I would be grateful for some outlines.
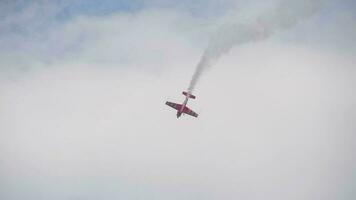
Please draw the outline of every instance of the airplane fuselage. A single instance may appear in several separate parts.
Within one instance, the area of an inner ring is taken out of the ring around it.
[[[187,104],[189,98],[187,96],[182,104],[182,106],[180,110],[177,110],[177,118],[179,118],[182,114]]]

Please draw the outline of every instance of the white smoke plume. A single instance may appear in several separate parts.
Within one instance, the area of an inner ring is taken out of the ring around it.
[[[300,21],[308,18],[315,14],[322,6],[325,0],[284,0],[275,8],[266,13],[262,14],[252,21],[243,23],[226,24],[213,36],[207,48],[204,52],[195,70],[188,89],[189,93],[192,93],[197,83],[203,72],[214,64],[221,56],[229,51],[232,47],[252,42],[255,42],[267,39],[276,32],[287,29],[294,26]]]

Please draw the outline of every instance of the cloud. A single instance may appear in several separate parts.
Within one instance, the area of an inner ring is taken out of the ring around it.
[[[198,99],[190,104],[194,108],[200,110],[201,117],[196,120],[186,117],[177,122],[172,109],[163,107],[166,94],[175,95],[187,77],[180,75],[185,69],[177,68],[160,75],[141,72],[123,72],[121,68],[113,69],[82,66],[58,66],[44,70],[32,77],[17,82],[9,81],[1,85],[2,104],[1,128],[2,192],[3,198],[21,199],[21,195],[54,199],[59,198],[112,197],[138,198],[142,196],[149,198],[192,198],[199,197],[210,199],[225,198],[230,199],[241,198],[258,199],[262,196],[278,199],[295,198],[314,199],[317,194],[327,199],[343,196],[344,190],[343,185],[347,185],[354,165],[352,135],[355,130],[352,119],[355,115],[353,89],[355,72],[353,63],[342,58],[308,50],[266,43],[233,52],[221,64],[226,70],[213,70],[203,82],[201,90],[197,91]],[[343,68],[337,67],[342,62]],[[261,59],[254,60],[255,55]]]
[[[125,65],[126,69],[135,68],[142,70],[160,70],[170,66],[172,61],[186,66],[189,61],[180,58],[186,58],[192,53],[200,53],[200,49],[196,47],[198,43],[194,39],[205,40],[200,35],[195,26],[201,24],[200,20],[192,18],[191,16],[172,11],[148,10],[135,14],[127,13],[110,15],[105,17],[101,16],[79,16],[67,22],[59,24],[50,28],[43,32],[44,36],[38,40],[32,40],[27,36],[23,38],[24,42],[19,46],[20,50],[12,49],[8,51],[7,47],[2,48],[2,58],[3,67],[0,68],[3,76],[9,75],[11,77],[15,76],[20,71],[33,71],[33,69],[41,69],[60,64],[85,64],[92,66],[100,65],[103,67],[118,67]],[[13,39],[18,43],[20,43],[19,39],[3,37],[4,43],[13,43]],[[12,67],[4,67],[11,64]]]
[[[166,99],[179,102],[183,99],[179,94],[185,87],[196,63],[209,38],[200,33],[212,33],[224,17],[209,22],[180,11],[157,8],[130,13],[115,13],[105,16],[77,16],[49,27],[40,42],[31,40],[18,51],[9,52],[2,49],[0,88],[0,199],[74,199],[223,199],[352,199],[355,195],[353,191],[355,162],[354,156],[355,108],[355,57],[338,52],[345,47],[338,47],[337,51],[290,42],[282,34],[264,42],[233,49],[202,80],[200,87],[196,92],[197,100],[189,102],[189,106],[201,115],[194,120],[186,116],[177,120],[172,109],[163,105]],[[290,32],[303,31],[308,26],[301,25]],[[28,49],[28,54],[23,54],[24,49]],[[1,36],[5,41],[10,37]],[[313,34],[321,33],[314,29]]]

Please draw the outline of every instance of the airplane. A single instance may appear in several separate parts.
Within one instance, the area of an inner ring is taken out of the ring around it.
[[[193,99],[197,98],[195,96],[187,92],[183,91],[182,94],[187,97],[186,98],[182,104],[178,104],[167,101],[165,104],[177,110],[177,118],[179,118],[182,114],[186,114],[190,115],[194,117],[198,117],[198,114],[193,111],[186,106],[189,98]]]

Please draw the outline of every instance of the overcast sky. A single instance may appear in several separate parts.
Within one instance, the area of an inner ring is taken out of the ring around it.
[[[119,199],[188,199],[215,200],[219,199],[276,200],[350,200],[356,198],[356,66],[356,3],[352,0],[328,1],[311,17],[286,30],[278,32],[268,39],[235,47],[221,57],[215,65],[204,73],[194,91],[197,98],[187,105],[199,114],[198,119],[187,116],[176,119],[175,111],[163,104],[167,100],[179,103],[184,100],[181,91],[186,90],[197,63],[213,35],[227,23],[245,23],[278,6],[280,0],[257,1],[219,0],[172,1],[168,0],[79,0],[74,2],[65,0],[1,0],[0,5],[0,199],[8,200]]]

